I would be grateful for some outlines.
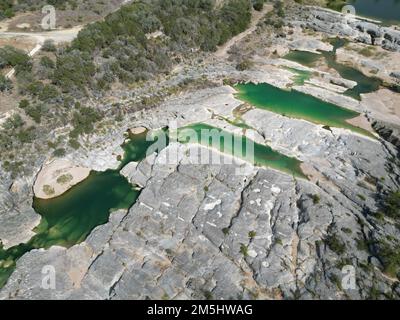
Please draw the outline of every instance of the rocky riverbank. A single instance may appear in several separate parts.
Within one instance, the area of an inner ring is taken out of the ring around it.
[[[297,26],[290,37],[271,36],[268,26],[260,25],[255,32],[243,40],[243,54],[249,55],[253,64],[248,70],[236,71],[235,53],[230,61],[211,56],[205,65],[188,67],[184,76],[205,77],[215,86],[190,91],[176,96],[151,109],[135,112],[102,135],[90,135],[82,148],[65,156],[65,161],[73,161],[74,165],[100,171],[118,168],[126,131],[130,128],[156,129],[174,124],[178,127],[201,122],[238,134],[245,134],[259,143],[268,145],[282,154],[302,160],[312,180],[300,179],[273,169],[256,167],[239,160],[234,165],[199,164],[189,156],[195,145],[172,143],[158,154],[152,154],[142,161],[128,164],[120,171],[131,183],[143,187],[137,202],[128,210],[120,210],[111,214],[109,222],[96,228],[84,242],[70,248],[54,247],[47,250],[33,250],[17,261],[16,269],[0,292],[0,299],[211,299],[339,299],[400,298],[398,280],[387,272],[383,244],[397,251],[400,232],[392,218],[374,215],[380,210],[382,196],[400,187],[397,143],[391,138],[392,134],[374,124],[375,129],[386,139],[375,139],[340,128],[329,128],[300,119],[294,119],[246,105],[235,97],[234,88],[221,84],[230,80],[265,82],[282,88],[297,90],[364,114],[364,121],[374,119],[371,108],[363,97],[361,101],[342,95],[345,89],[354,85],[323,65],[308,68],[282,58],[289,49],[315,50],[328,47],[324,39],[328,30],[318,30],[319,34],[306,34],[302,20],[305,14],[291,20]],[[39,218],[31,208],[35,175],[15,182],[2,175],[0,198],[0,237],[4,246],[9,247],[30,238]],[[53,291],[41,288],[42,267],[51,264],[56,270],[56,287]],[[343,266],[354,267],[357,282],[355,288],[344,288],[342,284]],[[312,77],[303,85],[296,85],[294,73],[284,67],[288,65],[310,71]],[[328,17],[338,19],[336,14],[314,8],[308,8],[314,17]],[[165,163],[168,152],[178,154],[176,163]],[[234,125],[238,113],[246,128]],[[36,174],[47,158],[35,164]],[[294,41],[297,35],[313,41]],[[246,168],[243,174],[237,174],[237,167]],[[360,34],[348,35],[357,39]],[[216,152],[200,147],[206,152]]]

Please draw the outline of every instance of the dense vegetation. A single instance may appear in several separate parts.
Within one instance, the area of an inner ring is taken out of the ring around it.
[[[327,0],[326,3],[327,7],[328,7],[335,10],[341,11],[341,9],[349,2],[346,0]]]
[[[217,46],[225,42],[234,35],[244,30],[251,19],[249,0],[230,0],[219,10],[214,10],[214,0],[155,0],[144,3],[136,3],[125,7],[109,16],[103,21],[92,24],[80,32],[78,36],[67,51],[58,59],[53,81],[67,92],[81,90],[87,87],[96,88],[102,90],[109,88],[110,84],[116,80],[126,83],[149,79],[156,74],[168,72],[175,60],[190,49],[209,51],[215,50]],[[148,35],[157,31],[163,32],[161,36],[152,38]],[[91,62],[95,56],[99,62],[96,66]],[[67,72],[65,66],[74,71]]]
[[[1,48],[0,49],[0,70],[6,67],[15,67],[17,72],[24,71],[30,71],[31,69],[31,64],[30,57],[25,53],[23,51],[10,46],[5,46]]]
[[[130,85],[151,79],[161,74],[168,74],[175,63],[197,56],[197,51],[212,51],[235,35],[246,29],[251,19],[252,2],[248,0],[228,0],[216,9],[214,0],[149,0],[130,4],[111,14],[102,21],[90,24],[84,28],[70,46],[56,49],[48,40],[43,47],[38,59],[33,60],[21,51],[7,46],[0,51],[0,68],[16,67],[16,80],[12,83],[4,77],[0,78],[0,87],[3,93],[15,89],[22,97],[18,108],[20,115],[8,119],[0,132],[0,148],[2,152],[3,167],[14,175],[23,174],[18,153],[23,148],[38,152],[49,147],[55,150],[62,150],[67,147],[79,148],[79,136],[90,134],[105,115],[96,108],[82,105],[81,101],[99,97],[114,84]],[[68,140],[56,138],[44,143],[38,141],[59,127],[69,128]],[[147,105],[154,102],[152,98],[147,98],[142,101]],[[61,5],[63,1],[57,1],[57,5]],[[119,110],[114,115],[120,117]]]
[[[14,14],[14,9],[13,5],[14,1],[12,0],[0,0],[0,20],[6,18],[11,18]]]
[[[372,253],[378,257],[382,264],[384,273],[393,278],[400,278],[400,243],[398,239],[389,236],[384,238],[374,238],[369,240],[368,247],[372,249]],[[380,211],[375,214],[375,215],[381,223],[385,223],[385,219],[392,219],[398,230],[400,230],[400,191],[393,191],[384,196],[380,204]]]

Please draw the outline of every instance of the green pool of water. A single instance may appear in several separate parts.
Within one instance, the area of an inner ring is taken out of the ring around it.
[[[42,248],[46,249],[56,245],[68,248],[85,240],[92,230],[98,226],[106,223],[109,219],[109,214],[118,209],[127,209],[135,203],[140,191],[129,183],[119,172],[121,167],[131,161],[141,161],[146,155],[147,148],[154,142],[145,140],[147,132],[136,135],[130,135],[130,140],[122,146],[125,152],[119,169],[102,172],[91,172],[88,178],[81,182],[59,197],[47,200],[34,198],[33,207],[37,213],[41,215],[41,223],[33,230],[36,234],[26,243],[18,245],[7,250],[0,248],[0,288],[4,285],[15,268],[16,261],[24,254],[34,249]]]
[[[307,120],[314,123],[321,124],[331,127],[337,127],[349,129],[369,136],[373,136],[368,131],[352,125],[345,121],[360,116],[357,112],[340,107],[331,103],[325,102],[314,97],[303,93],[292,90],[284,90],[265,83],[258,84],[248,83],[246,84],[238,84],[233,87],[239,92],[236,95],[237,98],[259,108],[268,110],[285,116]]]
[[[400,1],[396,0],[349,0],[347,1],[337,1],[333,2],[331,8],[340,11],[345,4],[349,4],[355,7],[357,15],[381,21],[385,24],[400,24]]]
[[[293,73],[294,74],[293,78],[294,84],[299,86],[304,85],[305,82],[310,80],[312,75],[312,72],[298,69],[289,67],[285,67],[285,69]]]
[[[182,128],[178,130],[178,141],[184,143],[193,142],[193,135],[198,143],[205,146],[215,148],[219,151],[225,154],[238,157],[257,166],[264,167],[270,167],[287,173],[297,177],[306,178],[300,167],[302,162],[295,158],[286,156],[274,150],[269,146],[256,143],[243,135],[236,135],[209,125],[201,123],[197,123]],[[254,155],[248,154],[246,151],[249,144],[254,144]],[[216,143],[213,138],[209,134],[212,130],[216,131],[219,134],[215,136],[219,138]],[[242,152],[238,153],[234,149],[238,144],[241,145]],[[234,140],[234,144],[230,142]]]
[[[286,59],[293,61],[312,68],[315,67],[319,60],[324,59],[329,68],[336,70],[342,78],[354,81],[358,84],[351,89],[348,89],[344,94],[359,100],[362,94],[373,92],[378,90],[384,84],[381,80],[375,77],[370,77],[365,75],[357,69],[351,67],[337,62],[336,59],[336,50],[346,42],[333,42],[334,48],[333,52],[321,51],[321,54],[302,51],[292,51],[283,57]]]

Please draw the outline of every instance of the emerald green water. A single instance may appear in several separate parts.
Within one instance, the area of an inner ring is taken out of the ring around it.
[[[286,116],[307,120],[314,123],[321,124],[332,127],[337,127],[349,129],[366,135],[371,136],[370,132],[345,122],[348,120],[357,117],[360,113],[337,106],[331,103],[325,102],[314,97],[303,93],[292,90],[284,90],[265,83],[257,84],[249,83],[247,84],[238,84],[233,87],[239,92],[236,95],[237,98],[259,108],[264,109]]]
[[[33,207],[37,213],[41,215],[41,223],[33,230],[36,234],[26,243],[18,245],[7,250],[0,248],[0,288],[4,285],[15,268],[16,261],[24,254],[34,249],[42,248],[47,249],[55,245],[67,247],[83,242],[93,229],[108,222],[110,213],[119,209],[127,209],[134,204],[140,192],[119,174],[120,168],[131,161],[140,161],[145,157],[147,149],[153,142],[146,141],[146,132],[136,135],[130,135],[130,140],[122,146],[125,152],[119,169],[100,172],[93,171],[88,178],[78,184],[62,195],[53,199],[45,200],[34,198]]]
[[[286,67],[285,69],[293,73],[294,75],[293,80],[294,78],[294,84],[299,86],[304,85],[305,82],[310,80],[312,75],[312,73],[308,71],[302,70],[301,70],[294,68]]]
[[[257,166],[266,167],[270,167],[287,173],[297,177],[306,178],[300,167],[302,162],[294,158],[286,156],[274,150],[268,146],[256,143],[243,135],[236,135],[215,127],[201,123],[197,123],[182,128],[178,130],[178,141],[182,143],[193,142],[193,133],[195,133],[195,138],[197,142],[205,146],[217,148],[222,153],[238,157]],[[220,138],[217,144],[209,134],[212,129],[216,132]],[[246,152],[248,144],[254,144],[254,156]],[[234,149],[238,144],[241,145],[242,152],[238,153]],[[234,141],[234,143],[229,142]]]
[[[359,100],[361,99],[361,94],[377,91],[384,84],[381,80],[375,77],[370,77],[365,75],[357,69],[347,66],[336,61],[336,50],[346,44],[346,41],[339,39],[332,39],[331,43],[334,47],[333,51],[320,51],[322,54],[302,51],[292,51],[285,55],[284,58],[312,68],[315,67],[319,60],[324,59],[329,68],[336,70],[342,78],[354,81],[358,84],[353,88],[347,90],[344,94]],[[392,90],[394,88],[388,88]]]

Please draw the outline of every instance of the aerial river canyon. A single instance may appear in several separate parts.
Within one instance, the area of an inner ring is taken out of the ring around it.
[[[74,129],[85,116],[95,120],[78,134],[67,121],[46,136],[40,150],[31,161],[31,171],[16,178],[2,169],[0,176],[0,299],[264,299],[400,299],[400,217],[399,213],[400,167],[400,1],[348,1],[357,8],[358,17],[342,15],[335,6],[329,9],[290,1],[281,7],[268,1],[260,12],[254,9],[247,29],[209,51],[192,50],[186,55],[174,55],[174,67],[164,74],[148,77],[144,71],[134,84],[124,87],[122,80],[132,66],[122,53],[125,68],[109,95],[94,95],[84,101],[104,117],[99,119],[79,103],[72,104]],[[170,39],[164,28],[124,42],[127,47],[145,38],[158,44]],[[41,286],[42,269],[50,265],[56,269],[57,287],[48,291]],[[343,269],[353,267],[356,275],[355,287],[348,288],[342,284]],[[115,65],[111,63],[101,71],[103,79],[95,84],[102,86]],[[19,111],[32,117],[37,110],[20,102]],[[107,50],[97,60],[107,60],[113,51]],[[202,163],[204,154],[220,161]],[[84,59],[85,72],[94,72]],[[93,44],[76,42],[86,50]],[[52,152],[46,151],[46,145],[55,146]]]

